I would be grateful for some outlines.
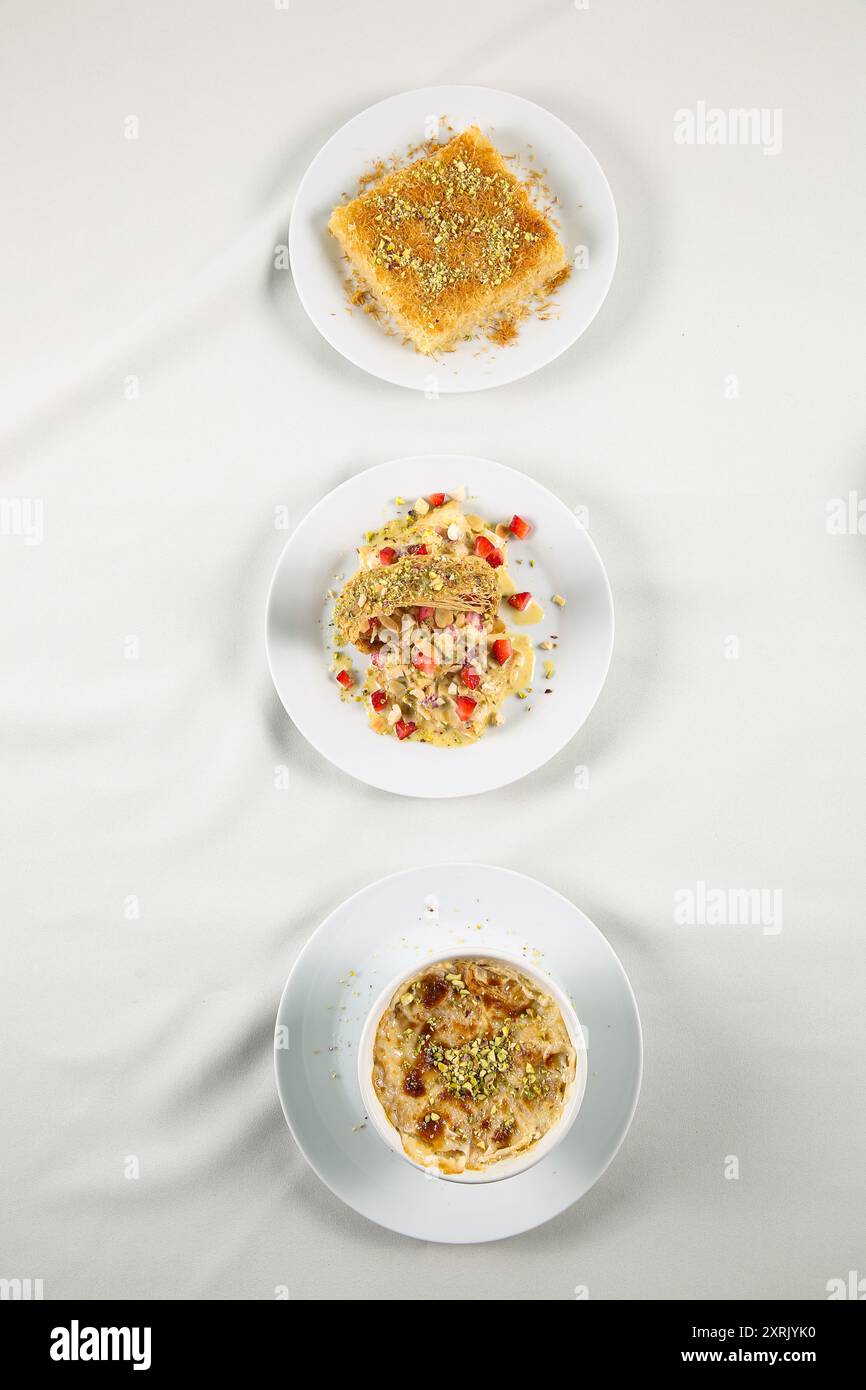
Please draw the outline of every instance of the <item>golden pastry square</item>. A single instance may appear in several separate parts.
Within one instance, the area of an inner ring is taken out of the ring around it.
[[[446,347],[520,306],[564,268],[567,256],[549,220],[534,204],[493,144],[472,126],[431,155],[387,175],[349,203],[335,208],[328,224],[360,279],[419,351],[428,354]]]

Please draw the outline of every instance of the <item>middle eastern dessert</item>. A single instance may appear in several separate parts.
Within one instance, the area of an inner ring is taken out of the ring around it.
[[[558,1006],[547,992],[515,966],[499,959],[453,959],[427,967],[399,986],[379,1021],[373,1048],[373,1083],[375,1092],[408,1157],[447,1174],[481,1170],[528,1151],[559,1120],[576,1073],[577,1053]]]
[[[464,509],[462,498],[440,492],[418,499],[408,512],[367,535],[358,552],[359,568],[337,595],[332,619],[337,647],[354,646],[369,663],[360,690],[374,733],[448,747],[461,747],[476,741],[488,727],[504,723],[503,705],[509,696],[524,694],[533,677],[534,646],[526,633],[512,630],[541,620],[542,609],[529,590],[519,591],[508,569],[508,544],[513,539],[525,539],[532,526],[516,514],[509,523],[492,524]],[[335,655],[335,677],[348,696],[358,691],[351,663],[342,649]]]

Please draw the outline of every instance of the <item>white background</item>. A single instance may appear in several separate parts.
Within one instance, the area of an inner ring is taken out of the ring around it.
[[[592,1298],[824,1296],[828,1279],[866,1270],[864,1237],[863,716],[866,535],[828,535],[827,501],[866,487],[862,409],[864,325],[864,12],[858,3],[593,0],[584,12],[567,0],[440,0],[439,5],[211,0],[36,5],[10,0],[2,7],[2,496],[44,502],[44,544],[0,537],[2,687],[2,1277],[44,1278],[46,1295],[270,1298],[284,1284],[294,1298],[568,1298],[583,1284]],[[632,977],[646,1029],[646,1078],[635,1125],[615,1163],[590,1195],[556,1222],[501,1246],[425,1247],[373,1227],[332,1198],[294,1150],[273,1091],[271,1030],[284,976],[311,929],[345,894],[398,867],[450,857],[514,865],[570,895],[605,931]],[[486,455],[530,472],[588,515],[613,584],[619,627],[610,681],[584,733],[542,772],[480,803],[407,803],[352,783],[300,742],[271,692],[262,644],[265,586],[286,534],[274,528],[274,508],[287,503],[295,520],[342,478],[386,458],[435,449]],[[545,372],[498,392],[428,401],[351,369],[314,333],[275,258],[299,177],[323,140],[350,115],[390,92],[440,81],[505,87],[547,105],[584,137],[608,173],[621,214],[621,261],[608,304],[580,343]],[[674,144],[674,112],[697,104],[782,108],[783,152]],[[674,893],[696,883],[784,890],[783,930],[674,925]],[[289,765],[291,792],[274,789],[277,765]],[[739,1157],[739,1180],[724,1179],[726,1155]],[[140,120],[140,139],[123,138],[128,115]],[[575,789],[575,766],[589,767],[589,788]]]

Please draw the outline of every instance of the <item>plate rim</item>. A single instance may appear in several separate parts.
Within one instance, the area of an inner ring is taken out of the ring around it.
[[[273,688],[282,708],[296,730],[317,753],[343,774],[389,795],[409,797],[415,800],[456,800],[471,796],[479,796],[498,791],[536,773],[560,753],[582,729],[595,709],[607,683],[616,642],[616,614],[612,588],[602,557],[590,533],[569,510],[561,498],[543,483],[529,474],[493,459],[472,455],[433,452],[387,460],[355,473],[324,494],[300,520],[287,539],[274,564],[265,599],[264,632],[266,660]],[[493,786],[455,791],[432,792],[408,789],[396,790],[379,782],[362,776],[338,762],[307,734],[284,703],[275,675],[270,642],[270,618],[276,583],[286,555],[301,529],[306,526],[334,495],[355,484],[358,479],[395,466],[424,463],[435,459],[447,459],[459,464],[480,463],[490,465],[538,487],[571,517],[576,527],[585,537],[601,576],[610,622],[610,634],[604,668],[594,698],[581,722],[537,764],[526,771],[507,776]]]
[[[555,1220],[588,1195],[606,1173],[622,1147],[631,1129],[643,1086],[645,1053],[643,1027],[637,999],[627,971],[609,939],[581,907],[557,888],[523,871],[478,860],[464,861],[450,860],[424,864],[414,864],[366,883],[335,905],[317,925],[304,942],[290,968],[279,998],[274,1024],[273,1062],[275,1087],[287,1128],[301,1155],[318,1180],[341,1202],[365,1220],[382,1229],[424,1244],[461,1245],[482,1245],[519,1236]],[[632,1006],[636,1026],[637,1066],[634,1089],[620,1135],[591,1184],[577,1197],[553,1214],[532,1221],[518,1230],[490,1236],[480,1240],[435,1240],[395,1227],[362,1212],[338,1192],[324,1176],[304,1145],[291,1121],[280,1084],[279,1057],[276,1036],[292,981],[305,956],[336,915],[365,894],[382,885],[424,870],[431,873],[455,868],[490,872],[521,879],[559,899],[599,937],[609,952],[624,984]]]
[[[547,355],[525,370],[518,370],[492,380],[463,385],[450,379],[438,385],[439,394],[469,394],[512,384],[541,371],[572,348],[591,326],[607,299],[615,276],[619,257],[620,236],[618,211],[611,184],[598,158],[575,129],[553,111],[527,97],[499,88],[469,83],[443,84],[439,83],[394,92],[362,108],[336,129],[318,149],[308,164],[297,187],[290,212],[288,232],[288,250],[294,288],[310,323],[334,351],[356,368],[390,385],[416,391],[425,391],[425,385],[401,379],[394,373],[375,370],[355,354],[346,350],[312,311],[295,270],[296,226],[303,193],[317,163],[335,142],[355,123],[361,121],[379,108],[405,97],[444,91],[481,93],[510,100],[534,109],[554,122],[580,144],[591,162],[595,165],[609,196],[612,215],[613,255],[608,281],[597,305],[579,332],[566,344]]]

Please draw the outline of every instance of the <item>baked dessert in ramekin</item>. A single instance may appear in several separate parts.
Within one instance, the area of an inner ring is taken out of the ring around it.
[[[441,955],[389,984],[369,1014],[359,1047],[359,1083],[369,1118],[389,1147],[432,1175],[463,1182],[486,1182],[512,1176],[537,1162],[563,1139],[578,1112],[586,1084],[586,1046],[574,1007],[560,988],[522,958],[497,951]]]

